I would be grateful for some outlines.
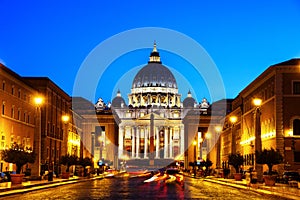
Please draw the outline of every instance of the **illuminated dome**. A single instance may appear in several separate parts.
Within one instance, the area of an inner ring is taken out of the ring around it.
[[[178,89],[175,77],[172,73],[166,66],[162,65],[159,54],[156,48],[156,43],[154,43],[154,47],[150,55],[148,64],[141,69],[136,75],[133,80],[132,85],[131,92],[128,96],[128,105],[134,107],[146,107],[153,106],[169,108],[174,107],[181,108],[181,96],[178,92]]]
[[[174,76],[170,70],[168,68],[161,64],[160,57],[158,52],[156,48],[156,44],[154,44],[154,46],[153,50],[150,55],[150,59],[147,65],[142,68],[137,74],[133,80],[132,89],[136,88],[151,87],[159,87],[172,88],[177,89],[177,84]]]
[[[115,108],[122,108],[126,106],[125,100],[121,97],[121,94],[119,90],[118,89],[117,96],[113,99],[112,103],[112,107]]]
[[[193,98],[190,91],[189,90],[188,95],[184,100],[183,103],[183,107],[188,108],[194,108],[196,103],[195,99]]]

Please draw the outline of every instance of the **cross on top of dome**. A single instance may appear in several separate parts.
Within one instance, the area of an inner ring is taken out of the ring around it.
[[[159,57],[159,52],[158,52],[156,47],[156,43],[154,40],[154,46],[152,51],[150,55],[149,62],[147,63],[160,63],[161,65],[160,55]]]

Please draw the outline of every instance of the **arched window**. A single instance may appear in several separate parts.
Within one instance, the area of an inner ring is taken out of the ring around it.
[[[300,133],[300,119],[294,119],[293,122],[293,135],[298,135],[299,137]]]

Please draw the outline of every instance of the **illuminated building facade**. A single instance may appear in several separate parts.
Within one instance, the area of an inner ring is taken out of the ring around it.
[[[6,149],[10,148],[13,143],[17,143],[17,144],[22,146],[25,150],[30,151],[34,151],[34,137],[36,130],[36,121],[37,109],[34,103],[34,97],[38,95],[38,92],[27,82],[23,78],[0,63],[0,81],[1,85],[0,92],[1,111],[0,120],[0,150]],[[10,164],[10,165],[1,160],[0,167],[0,171],[15,171],[14,165]],[[33,165],[29,163],[26,167],[32,169]],[[23,170],[25,171],[25,166]]]
[[[259,168],[255,161],[255,150],[260,150],[273,148],[279,150],[284,157],[284,163],[273,167],[273,170],[280,172],[287,170],[299,171],[300,167],[300,109],[299,105],[300,99],[300,59],[291,59],[291,60],[276,64],[271,66],[266,70],[245,88],[239,94],[232,102],[232,112],[225,117],[223,130],[219,142],[221,143],[220,158],[221,162],[218,167],[228,167],[228,157],[229,153],[241,153],[244,157],[244,169],[253,168]],[[260,104],[254,105],[253,101],[256,97],[261,100]],[[233,115],[238,119],[234,122],[230,120]],[[262,172],[267,170],[267,166],[263,166]]]
[[[69,132],[68,126],[71,122],[64,122],[61,117],[65,115],[71,116],[70,108],[71,106],[71,99],[68,94],[67,94],[52,81],[46,77],[26,77],[25,79],[29,82],[43,95],[44,99],[44,103],[41,107],[41,174],[45,171],[52,170],[57,174],[61,173],[61,169],[60,160],[61,156],[67,154],[68,150],[68,144],[71,142],[68,142]]]

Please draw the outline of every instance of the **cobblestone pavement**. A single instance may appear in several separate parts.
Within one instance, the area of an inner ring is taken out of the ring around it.
[[[32,199],[36,200],[43,199],[74,199],[78,200],[85,199],[226,199],[262,199],[266,200],[273,199],[277,199],[282,200],[286,198],[261,193],[251,190],[235,188],[230,186],[218,184],[206,181],[203,179],[195,179],[190,177],[186,177],[184,187],[182,187],[178,184],[174,183],[169,184],[153,182],[151,183],[144,183],[144,178],[130,178],[116,178],[92,180],[85,181],[74,184],[63,185],[56,187],[32,191],[14,195],[7,196],[0,199],[18,199],[27,200]]]

